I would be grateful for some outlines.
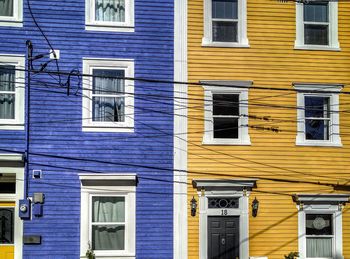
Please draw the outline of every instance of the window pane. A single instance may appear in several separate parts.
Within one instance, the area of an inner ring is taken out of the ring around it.
[[[305,44],[318,45],[327,45],[329,44],[328,35],[328,25],[317,25],[305,24],[304,27]]]
[[[95,0],[95,17],[96,21],[113,22],[125,22],[125,0]]]
[[[14,242],[14,208],[0,208],[0,244],[13,244]]]
[[[124,222],[125,220],[125,198],[123,197],[92,197],[92,201],[93,217],[92,221],[95,222]]]
[[[15,94],[0,94],[0,119],[15,119]]]
[[[0,66],[0,92],[3,91],[15,91],[15,66]],[[0,0],[0,4],[1,2],[1,0]]]
[[[93,79],[93,94],[109,94],[107,95],[123,94],[125,91],[124,79],[118,79],[114,77],[118,77],[122,78],[126,75],[124,70],[112,70],[94,69],[93,72],[93,76],[95,76]]]
[[[232,138],[237,139],[238,137],[238,119],[234,118],[215,118],[213,119],[214,123],[214,138]]]
[[[0,16],[11,16],[9,17],[13,16],[13,0],[1,0],[0,3]]]
[[[237,19],[238,17],[238,0],[213,0],[212,3],[212,18],[231,19]]]
[[[307,237],[306,240],[306,250],[307,258],[332,258],[332,238],[317,238],[319,237],[313,238]]]
[[[212,24],[213,28],[212,29],[213,37],[213,41],[216,42],[237,42],[237,22],[221,21],[213,21]]]
[[[306,119],[305,122],[305,131],[306,139],[309,140],[329,140],[329,121],[327,120],[318,120]]]
[[[213,115],[234,115],[239,116],[239,95],[237,94],[213,94]]]
[[[93,226],[92,229],[92,249],[95,250],[124,250],[125,248],[125,226],[111,226],[101,225],[99,226]]]
[[[329,107],[330,100],[329,97],[319,97],[305,96],[305,116],[306,118],[313,117],[326,118],[330,118]]]
[[[93,97],[93,121],[122,122],[126,121],[125,120],[125,98],[123,97]]]
[[[331,235],[333,234],[332,221],[332,214],[306,214],[306,235]]]
[[[317,22],[328,22],[328,3],[326,2],[322,2],[320,3],[316,3],[304,4],[304,21]]]

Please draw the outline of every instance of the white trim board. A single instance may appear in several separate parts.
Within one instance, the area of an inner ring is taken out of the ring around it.
[[[187,183],[187,109],[183,109],[183,107],[187,107],[187,85],[183,84],[174,84],[174,100],[178,100],[174,104],[174,151],[173,149],[174,157],[174,178],[174,195],[173,200],[174,204],[173,229],[174,234],[173,257],[175,259],[184,259],[188,257],[188,247],[187,198],[187,185],[182,183]],[[174,31],[174,81],[187,82],[187,0],[177,0],[174,2],[175,6],[174,22],[175,26]]]

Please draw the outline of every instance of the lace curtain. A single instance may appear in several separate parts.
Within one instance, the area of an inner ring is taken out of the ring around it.
[[[94,70],[93,73],[95,77],[93,84],[93,121],[104,121],[121,122],[125,121],[125,117],[124,113],[125,107],[125,96],[117,97],[110,97],[113,95],[123,95],[125,91],[124,83],[124,79],[112,78],[115,77],[124,77],[124,70]]]
[[[125,197],[93,197],[92,203],[93,209],[93,218],[92,235],[92,239],[93,249],[98,250],[124,250],[125,228]]]
[[[10,66],[0,66],[0,119],[14,119],[15,115],[15,72],[14,67]]]
[[[0,0],[0,16],[13,16],[13,0]]]
[[[113,22],[125,22],[125,0],[95,0],[95,17],[96,21]]]

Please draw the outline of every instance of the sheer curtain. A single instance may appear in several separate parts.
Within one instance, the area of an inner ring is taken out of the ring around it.
[[[93,216],[92,237],[93,249],[98,250],[124,250],[125,224],[125,197],[93,197]],[[109,224],[103,224],[108,222]],[[115,224],[110,224],[111,223],[117,223]]]
[[[95,17],[96,21],[115,22],[125,22],[125,0],[95,0]]]
[[[0,0],[0,16],[13,16],[13,0]]]
[[[332,238],[307,238],[307,243],[306,241],[307,249],[307,257],[326,258],[331,258],[332,256]]]
[[[15,72],[14,67],[8,66],[0,66],[0,119],[14,119],[15,117]],[[14,93],[9,93],[9,92],[13,92]]]
[[[116,78],[109,78],[112,77],[124,77],[124,71],[112,70],[111,71],[105,70],[94,70],[93,74],[98,77],[94,77],[93,90],[93,121],[108,121],[121,122],[125,121],[125,97],[104,97],[103,95],[109,96],[114,95],[123,95],[125,91],[124,80]]]

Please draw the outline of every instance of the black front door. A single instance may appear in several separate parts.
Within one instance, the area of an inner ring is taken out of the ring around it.
[[[208,259],[235,259],[239,258],[239,216],[208,216]]]

